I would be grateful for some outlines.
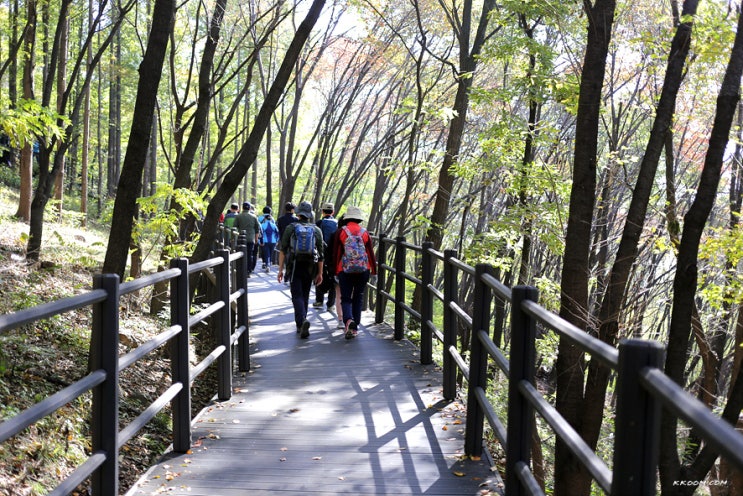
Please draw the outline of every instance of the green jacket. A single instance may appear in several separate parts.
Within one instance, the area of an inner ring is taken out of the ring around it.
[[[245,231],[248,243],[254,243],[257,232],[260,233],[261,228],[256,216],[248,211],[244,210],[236,217],[234,227],[238,229],[239,232]]]
[[[298,221],[287,226],[277,246],[278,249],[284,253],[285,257],[285,272],[289,275],[293,274],[295,262],[294,258],[291,253],[292,236],[294,232],[295,225],[299,223],[311,225],[314,229],[315,233],[314,238],[317,255],[317,262],[324,261],[324,244],[320,228],[308,221],[304,222]],[[304,263],[302,267],[297,266],[297,270],[306,270],[310,272],[314,278],[317,274],[317,263]]]

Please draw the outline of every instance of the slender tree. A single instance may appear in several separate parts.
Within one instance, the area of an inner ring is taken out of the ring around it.
[[[149,148],[149,143],[159,85],[169,38],[174,24],[176,5],[173,0],[156,0],[152,16],[152,24],[147,43],[147,48],[139,68],[139,79],[137,93],[127,150],[117,191],[112,221],[116,228],[111,230],[103,268],[103,273],[116,273],[123,279],[134,222],[137,214],[136,202],[140,195],[143,170]]]
[[[586,329],[588,325],[589,274],[589,258],[592,224],[596,193],[596,176],[599,120],[606,63],[613,27],[616,4],[615,0],[585,0],[583,4],[588,24],[588,32],[581,77],[575,135],[573,175],[561,281],[561,297],[560,316],[580,328]],[[583,374],[582,353],[565,339],[561,339],[558,347],[556,405],[558,411],[577,429],[580,425],[583,390]],[[558,439],[555,456],[555,495],[580,495],[589,493],[591,480],[587,472],[564,444]]]

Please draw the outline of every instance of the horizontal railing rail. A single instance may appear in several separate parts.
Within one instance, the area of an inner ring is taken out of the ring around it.
[[[432,364],[434,340],[442,347],[443,397],[453,401],[457,394],[457,374],[467,380],[467,413],[465,439],[465,454],[480,457],[483,451],[484,424],[486,420],[506,453],[505,495],[544,494],[531,469],[531,444],[536,413],[583,465],[604,492],[613,495],[655,494],[659,453],[659,429],[661,408],[665,408],[698,432],[701,438],[739,470],[743,470],[743,435],[668,377],[661,370],[665,349],[658,342],[636,339],[622,340],[617,349],[595,338],[539,305],[537,288],[521,286],[510,288],[499,281],[492,266],[481,264],[473,267],[458,259],[455,250],[435,251],[429,242],[420,247],[409,244],[401,236],[393,239],[380,235],[377,239],[378,278],[371,287],[375,293],[375,321],[383,323],[388,302],[393,304],[395,339],[404,338],[406,314],[420,323],[420,360],[422,364]],[[535,378],[537,326],[542,330],[552,330],[616,374],[616,411],[614,425],[614,443],[611,468],[601,459],[538,390]],[[508,401],[505,425],[487,394],[493,365],[508,377]],[[459,282],[463,274],[473,279],[473,310],[469,314],[458,300]],[[407,300],[407,282],[417,286],[421,295],[420,308],[415,310]],[[460,328],[470,330],[468,361],[457,345]],[[510,348],[507,356],[502,346],[503,326],[510,317]],[[442,306],[442,330],[435,327],[433,311],[435,300]],[[433,283],[436,269],[442,282],[439,288]],[[408,261],[407,252],[415,253],[415,263]],[[394,249],[394,261],[391,266],[388,253]],[[407,266],[413,266],[415,273],[408,272]]]
[[[106,496],[119,494],[119,450],[170,403],[172,412],[172,450],[183,454],[191,448],[191,385],[212,363],[217,362],[217,397],[221,401],[231,398],[233,370],[232,344],[237,343],[238,366],[241,371],[249,370],[247,278],[247,248],[237,240],[238,248],[233,254],[228,250],[218,250],[213,258],[191,265],[187,259],[173,259],[170,269],[120,284],[117,274],[99,274],[94,276],[93,289],[82,294],[0,316],[0,335],[22,326],[81,308],[92,307],[93,314],[88,374],[81,379],[0,423],[0,443],[5,442],[39,420],[50,415],[86,393],[92,391],[91,438],[91,455],[55,488],[50,495],[66,495],[90,478],[92,494]],[[170,281],[171,322],[169,327],[130,352],[119,356],[119,303],[122,296],[164,281]],[[171,385],[123,428],[119,429],[119,373],[167,343],[170,347],[171,369]],[[213,317],[217,345],[206,358],[191,368],[189,359],[190,327],[209,317]],[[216,300],[192,316],[189,285],[190,276],[198,272],[212,270],[216,285]],[[231,311],[234,307],[236,318],[233,327]]]

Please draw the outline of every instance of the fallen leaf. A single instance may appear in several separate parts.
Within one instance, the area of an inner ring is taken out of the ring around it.
[[[448,429],[448,428],[445,424],[442,428],[442,430],[447,431]]]
[[[283,447],[279,450],[283,452],[288,451],[288,448],[287,447]]]
[[[344,479],[345,481],[345,477],[343,476],[339,476],[338,479],[339,480],[343,481]]]
[[[288,458],[282,457],[278,460],[281,462],[285,462],[287,459]]]
[[[316,456],[311,459],[313,460],[320,460],[323,458],[319,456]]]
[[[481,459],[481,457],[479,456],[470,456],[470,460],[475,461],[480,461]]]
[[[453,472],[454,475],[458,477],[462,477],[465,476],[465,473],[457,471]]]

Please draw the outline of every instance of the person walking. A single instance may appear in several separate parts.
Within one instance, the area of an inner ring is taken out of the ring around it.
[[[256,216],[251,213],[251,204],[245,201],[242,206],[242,212],[235,218],[235,226],[241,234],[244,232],[246,237],[246,243],[248,258],[247,262],[248,270],[248,278],[253,271],[256,263],[255,258],[255,247],[258,242],[261,228]]]
[[[370,235],[360,224],[364,221],[364,215],[357,206],[349,206],[344,215],[346,224],[340,229],[334,249],[335,269],[340,287],[341,303],[346,339],[353,339],[357,334],[358,325],[360,321],[365,288],[371,276],[376,274],[376,260]]]
[[[310,324],[307,317],[310,300],[310,291],[312,283],[320,286],[323,276],[324,256],[322,234],[319,228],[310,222],[314,215],[311,205],[303,200],[297,209],[298,221],[287,226],[283,233],[279,242],[279,258],[277,280],[281,284],[286,274],[286,278],[289,282],[293,305],[295,322],[300,338],[305,339],[309,337]]]
[[[323,283],[315,288],[315,301],[312,305],[316,308],[322,308],[324,305],[324,294],[328,293],[327,304],[327,310],[332,311],[335,301],[335,287],[334,276],[331,264],[325,264],[325,272],[323,276]],[[322,205],[322,217],[316,223],[322,233],[325,246],[325,259],[329,259],[329,248],[331,239],[337,230],[338,226],[338,221],[333,217],[334,211],[334,204],[329,202]]]
[[[336,315],[338,322],[337,329],[344,329],[345,327],[341,303],[340,285],[338,284],[335,269],[337,265],[335,255],[336,251],[336,247],[340,242],[338,239],[342,230],[341,228],[347,224],[343,214],[337,218],[338,226],[335,232],[331,237],[326,250],[326,258],[323,264],[329,269],[324,272],[331,275],[333,282],[335,296],[334,299]],[[323,280],[323,285],[326,283]]]
[[[272,263],[272,254],[279,239],[278,228],[272,216],[270,207],[265,207],[263,215],[262,214],[261,226],[263,234],[262,245],[262,251],[263,269],[266,273],[270,273],[270,267]]]
[[[279,237],[282,237],[286,227],[290,225],[298,220],[294,213],[295,205],[291,202],[287,202],[284,207],[284,214],[277,219],[277,224],[279,231]]]

